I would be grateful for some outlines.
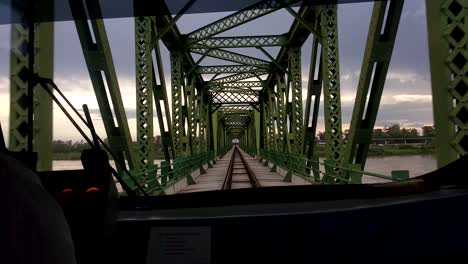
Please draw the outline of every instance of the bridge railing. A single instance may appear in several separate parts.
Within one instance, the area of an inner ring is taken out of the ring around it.
[[[286,180],[291,179],[292,174],[299,175],[306,178],[310,181],[321,183],[341,183],[362,184],[362,176],[367,176],[392,181],[401,181],[409,178],[409,174],[408,171],[392,171],[392,176],[371,172],[361,170],[359,164],[351,165],[338,165],[332,160],[325,160],[322,162],[317,158],[311,159],[295,154],[286,153],[275,151],[261,150],[261,159],[273,162],[273,171],[278,166],[287,170],[287,175]]]
[[[208,152],[200,153],[185,157],[177,158],[172,162],[162,161],[160,166],[154,165],[150,170],[144,170],[139,174],[134,176],[141,179],[142,176],[149,175],[146,179],[143,179],[144,183],[143,186],[148,194],[153,195],[157,195],[164,194],[164,189],[174,184],[185,177],[190,183],[193,182],[191,175],[197,169],[203,170],[203,166],[215,159],[213,150]]]

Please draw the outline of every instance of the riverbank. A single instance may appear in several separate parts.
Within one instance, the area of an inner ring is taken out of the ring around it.
[[[379,146],[380,145],[371,145],[369,149],[369,156],[387,156],[410,155],[422,155],[435,154],[435,150],[433,146],[425,145],[402,144],[400,145],[394,144],[390,145],[391,144]],[[81,152],[70,152],[66,153],[53,153],[53,160],[80,160]],[[325,145],[317,145],[315,150],[316,154],[320,157],[325,157]],[[163,153],[156,153],[154,158],[160,160],[164,159]]]
[[[435,154],[435,147],[427,145],[403,144],[389,144],[387,145],[371,145],[369,148],[368,156],[382,156],[415,155],[424,155]],[[320,157],[325,156],[325,145],[317,145],[315,149],[315,153]]]

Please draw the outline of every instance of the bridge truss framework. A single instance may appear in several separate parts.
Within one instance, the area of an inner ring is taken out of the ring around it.
[[[340,93],[340,71],[337,5],[308,5],[303,2],[297,12],[291,7],[298,0],[263,0],[187,34],[180,34],[176,23],[181,14],[172,17],[164,1],[157,1],[163,16],[135,17],[135,39],[137,142],[138,148],[134,149],[103,20],[95,19],[90,24],[78,18],[75,23],[111,149],[125,167],[136,174],[143,184],[151,176],[148,172],[154,164],[154,133],[153,114],[155,108],[166,162],[211,151],[218,157],[230,144],[232,139],[239,138],[243,148],[258,156],[264,150],[284,152],[311,158],[314,154],[315,137],[321,96],[323,96],[326,150],[326,159],[337,165],[364,168],[403,8],[404,0],[375,1],[355,101],[348,140],[343,141]],[[468,152],[468,6],[464,0],[426,0],[433,103],[438,159],[438,165],[443,166]],[[34,36],[34,69],[42,77],[52,78],[53,68],[51,55],[53,48],[53,23],[38,23],[32,33],[26,24],[12,25],[10,122],[9,147],[15,151],[31,149],[39,152],[39,170],[51,169],[52,113],[52,100],[37,88],[32,101],[28,89],[29,37]],[[280,35],[250,36],[219,36],[217,35],[282,8],[286,9],[295,18],[288,32]],[[302,97],[301,48],[311,34],[313,38],[305,104]],[[101,11],[97,3],[85,5],[80,1],[70,1],[74,18],[97,17]],[[170,53],[170,88],[166,87],[160,44],[165,44]],[[226,50],[230,48],[256,48],[264,54],[269,60]],[[231,64],[200,66],[206,57],[223,60]],[[266,51],[265,47],[281,47],[275,59]],[[194,60],[192,53],[201,55],[200,59]],[[206,78],[206,74],[213,74],[213,78]],[[34,115],[30,117],[30,107]]]

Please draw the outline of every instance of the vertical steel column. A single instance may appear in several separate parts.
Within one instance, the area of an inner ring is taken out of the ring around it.
[[[257,121],[257,125],[259,128],[259,149],[265,149],[267,145],[266,120],[266,110],[264,97],[262,92],[259,96],[260,100],[260,105],[259,120]]]
[[[218,157],[219,144],[218,123],[218,111],[216,111],[210,115],[210,125],[211,123],[210,132],[211,130],[210,135],[211,136],[213,140],[211,141],[215,157]]]
[[[154,151],[153,120],[152,92],[154,83],[153,76],[154,74],[152,60],[151,19],[148,17],[135,17],[134,21],[135,27],[135,56],[136,78],[136,108],[137,130],[137,151],[138,165],[141,170],[147,171],[151,169],[154,164]]]
[[[192,155],[198,152],[198,148],[197,125],[197,120],[198,116],[196,112],[199,111],[199,107],[197,104],[197,98],[195,84],[195,79],[192,75],[188,80],[188,84],[185,89],[187,106],[187,120],[189,135],[188,134],[189,150],[188,154]]]
[[[465,0],[426,0],[429,43],[429,54],[431,69],[432,92],[437,151],[438,166],[442,167],[455,160],[460,156],[468,153],[468,36],[468,6]]]
[[[10,109],[9,132],[9,149],[12,151],[26,151],[28,144],[28,131],[29,127],[28,122],[28,89],[29,67],[28,62],[29,58],[28,53],[29,30],[26,23],[22,24],[15,24],[11,26],[10,76]],[[38,152],[38,160],[37,169],[41,171],[52,169],[52,143],[53,131],[52,127],[53,119],[52,100],[48,94],[42,89],[35,89],[34,93],[33,122],[33,151]],[[53,78],[53,28],[53,23],[41,23],[35,25],[34,34],[35,60],[34,70],[39,76],[47,78]]]
[[[343,164],[356,164],[360,165],[362,170],[364,169],[375,123],[388,69],[391,59],[395,39],[397,32],[404,1],[402,0],[394,0],[392,1],[375,1],[374,7],[369,29],[367,42],[356,97],[355,103],[349,131],[348,142],[343,152]],[[384,25],[385,16],[387,19]]]
[[[53,102],[51,98],[44,89],[35,89],[34,94],[34,127],[33,150],[38,152],[38,162],[37,167],[39,171],[52,170],[52,153],[53,131]],[[35,58],[35,70],[38,75],[42,77],[53,79],[54,47],[54,23],[42,23],[36,25],[35,41],[36,39],[35,48]]]
[[[207,151],[207,142],[206,138],[207,130],[207,123],[206,121],[208,109],[206,104],[205,101],[205,93],[204,88],[201,93],[202,94],[198,96],[198,110],[199,118],[198,116],[199,130],[198,134],[199,142],[199,153],[203,153]]]
[[[263,118],[262,122],[264,123],[264,148],[270,150],[271,150],[270,135],[271,123],[270,119],[271,115],[270,110],[269,96],[270,92],[268,88],[265,91],[265,96],[264,94],[262,102],[263,108]]]
[[[304,129],[303,111],[302,92],[301,62],[301,49],[302,48],[298,47],[288,49],[288,55],[290,78],[291,90],[292,96],[291,107],[290,130],[291,135],[288,136],[288,145],[290,145],[292,153],[300,155],[303,153]]]
[[[277,74],[276,77],[277,82],[276,87],[277,91],[276,95],[277,101],[276,99],[277,105],[277,117],[276,121],[278,134],[277,137],[277,143],[278,151],[283,152],[289,152],[287,145],[286,139],[288,138],[288,131],[286,122],[287,116],[286,106],[288,102],[288,95],[286,90],[287,86],[284,74]]]
[[[255,129],[255,142],[256,156],[257,158],[260,156],[261,142],[262,141],[261,136],[262,131],[261,128],[262,121],[261,118],[261,114],[259,111],[255,111],[254,113],[255,119],[253,120],[255,120],[253,124]]]
[[[306,133],[304,141],[304,146],[303,153],[307,153],[306,157],[310,160],[313,156],[314,152],[316,130],[319,110],[320,104],[320,100],[322,88],[322,69],[321,56],[319,56],[319,41],[315,36],[312,47],[311,57],[307,95],[305,111],[304,125],[306,128]],[[314,97],[313,107],[312,114],[312,118],[310,118],[311,107],[312,101],[312,97]],[[315,78],[315,71],[318,70],[317,78]],[[307,165],[310,167],[311,163]]]
[[[157,77],[153,76],[153,81],[155,82],[154,89],[154,97],[160,130],[160,131],[165,159],[170,164],[170,152],[173,158],[175,157],[172,137],[172,126],[171,113],[169,109],[169,102],[167,96],[167,92],[164,72],[162,59],[160,51],[159,39],[153,43],[156,58],[156,65],[157,67],[160,85],[156,85],[156,78]],[[158,33],[158,28],[156,24],[156,19],[153,19],[154,25],[154,29],[153,33]],[[161,103],[163,104],[164,110],[164,118],[162,113]],[[165,119],[167,128],[164,123]]]
[[[275,94],[273,90],[269,88],[268,91],[268,102],[269,122],[269,150],[273,150],[275,151],[277,150],[276,145],[276,121],[277,117],[276,112],[276,103]]]
[[[321,17],[322,54],[323,66],[324,94],[325,133],[325,137],[327,145],[326,150],[327,159],[333,160],[339,162],[341,155],[342,134],[341,113],[339,66],[338,28],[337,15],[337,5],[327,5],[322,8]]]
[[[184,125],[184,119],[182,105],[182,101],[184,96],[182,89],[183,81],[182,54],[175,52],[171,52],[170,55],[171,69],[172,91],[172,118],[173,126],[172,133],[173,131],[172,139],[173,137],[174,154],[174,158],[178,158],[184,155],[183,143],[183,139],[185,131]]]

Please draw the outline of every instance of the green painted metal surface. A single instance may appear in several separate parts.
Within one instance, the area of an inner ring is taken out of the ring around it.
[[[78,34],[87,67],[94,90],[110,147],[116,158],[116,163],[118,171],[122,173],[128,163],[128,169],[131,171],[135,170],[139,175],[139,167],[137,163],[131,137],[126,114],[121,94],[113,61],[112,54],[103,19],[91,20],[90,24],[85,20],[79,19],[74,21]],[[83,4],[75,1],[71,6],[72,16],[82,18],[91,15],[99,18],[100,10],[98,3],[91,4],[85,8]]]
[[[437,130],[436,139],[438,166],[442,167],[455,160],[461,155],[468,153],[468,81],[466,76],[468,69],[468,43],[467,32],[468,8],[466,1],[460,0],[426,0],[428,33],[429,41],[432,91],[434,122]]]
[[[12,151],[24,151],[28,150],[28,131],[29,127],[28,118],[28,100],[29,96],[28,91],[28,77],[29,67],[28,63],[29,55],[27,48],[29,37],[29,30],[27,26],[23,24],[13,24],[11,28],[10,76],[10,109],[9,132],[9,149]],[[52,100],[48,94],[42,89],[34,89],[33,98],[33,151],[38,152],[38,160],[37,169],[43,171],[52,169],[52,157],[53,117]],[[54,28],[53,23],[41,23],[35,25],[34,32],[35,59],[34,69],[35,73],[44,78],[53,78],[53,44]]]
[[[366,163],[367,155],[381,99],[388,69],[392,56],[393,48],[403,8],[403,0],[389,2],[385,1],[375,2],[369,28],[368,36],[356,97],[347,143],[344,151],[342,163],[359,164],[363,170]],[[385,17],[388,17],[385,24]]]
[[[215,37],[203,39],[197,42],[190,43],[190,48],[227,48],[235,48],[256,47],[279,46],[283,46],[287,44],[287,39],[285,35],[272,35],[268,36],[246,36],[224,37]]]
[[[326,151],[327,159],[339,162],[341,157],[342,136],[340,86],[338,34],[337,7],[336,5],[327,5],[329,6],[324,6],[321,12],[321,18],[322,28],[321,32],[322,36],[322,50],[323,72],[322,70],[324,86],[323,90],[324,98],[325,129]]]
[[[204,173],[203,165],[215,161],[231,148],[233,139],[239,139],[241,147],[248,153],[273,163],[275,168],[287,169],[285,181],[290,181],[297,176],[313,183],[361,183],[363,175],[394,181],[405,180],[409,174],[404,171],[395,171],[389,176],[364,171],[370,140],[375,123],[403,7],[403,0],[375,1],[348,138],[344,143],[342,132],[338,15],[337,5],[302,5],[296,10],[289,5],[300,1],[292,0],[263,0],[184,35],[180,33],[176,23],[179,16],[173,17],[163,3],[159,17],[135,17],[135,40],[137,127],[137,151],[134,150],[113,63],[112,55],[103,21],[98,19],[92,21],[76,20],[75,23],[112,152],[116,155],[119,171],[123,173],[126,160],[130,170],[151,194],[165,194],[165,188],[181,180],[193,185],[191,173],[196,170]],[[468,69],[467,5],[464,0],[427,0],[427,10],[434,117],[437,130],[438,164],[442,167],[468,151],[468,82],[466,77]],[[12,32],[10,148],[14,150],[26,149],[28,141],[27,77],[27,29],[14,24]],[[39,169],[49,169],[51,163],[52,111],[50,98],[36,91],[36,106],[34,110],[34,150],[40,151]],[[249,36],[229,36],[229,30],[276,11],[284,7],[295,18],[289,31],[281,35]],[[52,28],[41,24],[36,31],[36,71],[43,77],[52,78],[53,66],[52,61],[44,55],[52,49]],[[324,162],[319,161],[315,152],[315,137],[322,93],[325,125],[326,157]],[[301,50],[311,34],[313,39],[305,102],[303,108]],[[156,110],[165,160],[160,166],[153,165],[154,145],[153,105]],[[100,14],[99,3],[84,6],[75,1],[71,11],[76,18]],[[170,89],[166,87],[160,43],[164,43],[170,54]],[[265,56],[244,55],[240,48],[256,48]],[[226,61],[228,64],[202,65],[208,57]],[[279,51],[275,58],[264,47],[278,47]],[[195,62],[192,54],[202,55]]]
[[[135,55],[136,77],[136,108],[137,130],[137,153],[138,165],[141,170],[148,170],[154,165],[153,148],[154,144],[153,127],[153,97],[152,92],[154,83],[153,79],[154,75],[151,52],[152,52],[151,18],[147,17],[136,17],[134,21],[135,27]],[[144,175],[145,179],[150,175]]]

